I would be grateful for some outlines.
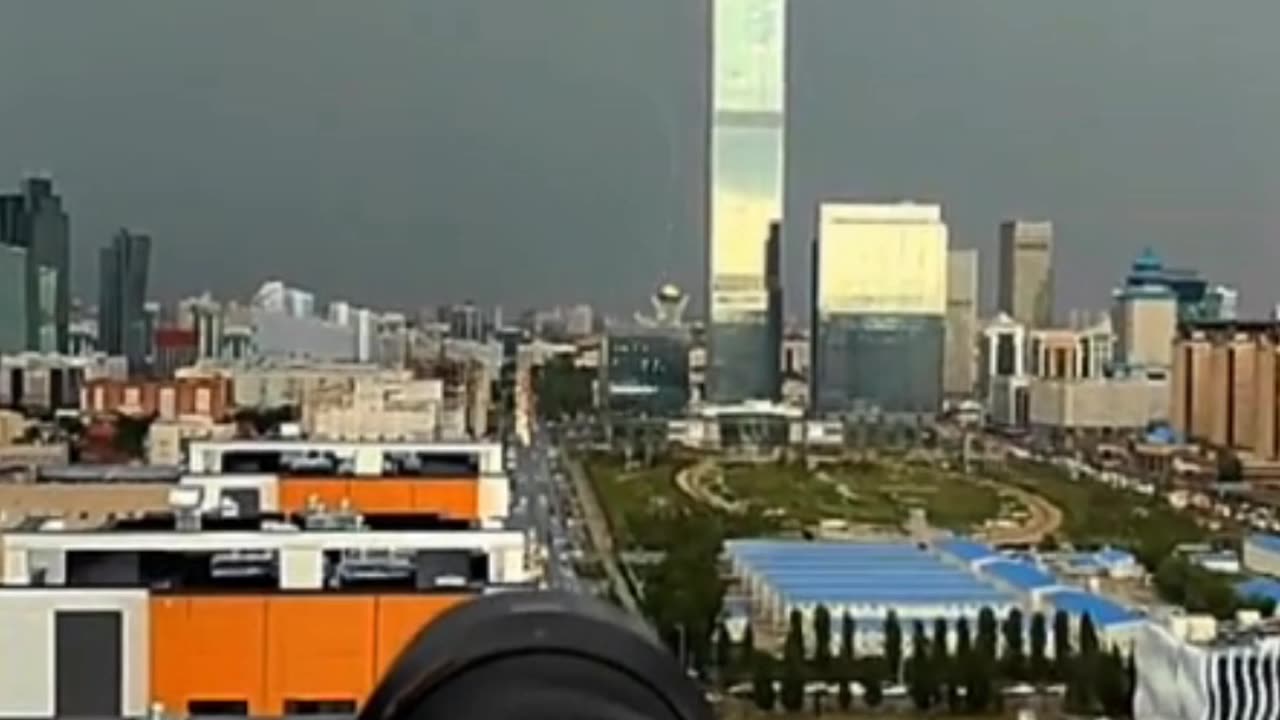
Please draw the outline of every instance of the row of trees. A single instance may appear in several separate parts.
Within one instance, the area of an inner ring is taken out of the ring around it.
[[[857,656],[857,625],[847,613],[839,623],[840,642],[832,643],[832,618],[826,608],[820,606],[813,616],[811,653],[806,648],[802,615],[793,611],[781,660],[758,650],[749,625],[741,642],[734,644],[723,624],[718,628],[712,660],[721,683],[725,685],[751,677],[755,705],[768,711],[778,705],[792,712],[804,707],[805,683],[817,681],[838,686],[837,705],[846,710],[852,705],[854,681],[863,688],[863,703],[874,708],[882,702],[884,685],[904,684],[914,705],[921,710],[944,708],[957,713],[981,713],[1000,707],[1002,687],[1008,684],[1066,684],[1066,708],[1076,712],[1101,712],[1118,717],[1129,715],[1134,678],[1132,659],[1126,662],[1116,647],[1104,652],[1090,617],[1084,616],[1074,644],[1069,617],[1061,611],[1054,616],[1052,642],[1045,614],[1034,613],[1028,625],[1017,608],[1001,621],[989,607],[977,616],[976,631],[964,617],[951,626],[945,619],[936,619],[929,628],[922,621],[911,622],[909,641],[897,616],[891,611],[884,620],[882,654],[869,657]]]
[[[1211,614],[1220,619],[1231,619],[1240,609],[1256,609],[1266,616],[1271,616],[1276,608],[1275,600],[1267,598],[1241,598],[1227,577],[1211,572],[1192,563],[1184,557],[1175,554],[1165,558],[1159,563],[1154,576],[1154,584],[1162,599],[1194,612]]]

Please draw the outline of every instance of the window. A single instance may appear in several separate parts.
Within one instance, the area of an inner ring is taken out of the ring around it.
[[[248,702],[243,700],[193,700],[188,702],[187,710],[189,715],[194,716],[248,716]]]
[[[354,715],[356,711],[356,702],[352,700],[297,700],[285,699],[284,710],[286,715]]]

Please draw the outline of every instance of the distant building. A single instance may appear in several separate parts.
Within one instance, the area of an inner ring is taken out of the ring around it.
[[[158,381],[97,379],[85,382],[81,391],[81,408],[91,415],[119,414],[138,417],[153,417],[167,422],[187,418],[200,418],[221,422],[231,414],[233,393],[232,383],[226,378],[178,378],[173,380]]]
[[[1179,315],[1177,294],[1166,278],[1161,261],[1149,250],[1145,250],[1134,262],[1123,286],[1114,293],[1113,325],[1118,339],[1116,363],[1131,372],[1148,374],[1154,377],[1165,377],[1172,362],[1171,350]]]
[[[444,309],[442,320],[448,324],[450,337],[481,342],[485,336],[485,319],[483,311],[471,301],[451,306]]]
[[[676,328],[685,326],[684,314],[687,308],[689,297],[674,284],[665,284],[650,298],[651,314],[636,313],[635,320],[637,325],[648,327],[665,327]]]
[[[816,413],[833,414],[875,409],[885,413],[932,414],[941,409],[946,301],[948,232],[939,205],[824,203],[819,207],[818,234],[813,247],[811,402]]]
[[[66,353],[68,349],[68,329],[70,321],[71,257],[69,235],[69,218],[50,178],[33,177],[24,180],[21,193],[0,196],[0,246],[22,249],[25,253],[26,271],[21,287],[25,290],[25,349],[30,351]]]
[[[998,309],[1029,328],[1048,327],[1053,324],[1053,270],[1052,261],[1054,232],[1052,223],[1044,221],[1008,220],[999,226]]]
[[[611,413],[657,417],[674,417],[684,413],[689,403],[689,356],[690,340],[687,332],[676,328],[648,328],[629,327],[609,330],[603,346],[604,358],[600,365],[603,382],[602,403]]]
[[[1191,440],[1220,448],[1234,448],[1253,460],[1280,461],[1280,323],[1272,321],[1222,321],[1182,324],[1173,347],[1173,364],[1171,385],[1172,423],[1176,431]]]
[[[706,394],[713,403],[735,403],[750,399],[772,399],[778,397],[778,344],[782,328],[773,326],[780,312],[770,306],[778,301],[779,229],[783,215],[786,102],[786,66],[787,0],[712,0],[710,22],[711,69],[708,104],[709,149],[705,307],[707,361]]]
[[[352,441],[427,441],[440,439],[443,416],[443,382],[439,380],[414,380],[407,377],[392,379],[376,376],[361,378],[350,378],[317,387],[302,405],[302,427],[307,436],[316,439]]]
[[[196,330],[176,327],[164,327],[156,330],[154,342],[156,349],[152,365],[152,376],[159,378],[172,378],[178,369],[195,363],[199,357],[201,339]]]
[[[81,390],[85,383],[100,379],[124,380],[127,375],[127,362],[122,358],[103,355],[78,356],[32,353],[0,356],[0,407],[20,410],[31,413],[46,413],[54,411],[80,408]]]
[[[18,353],[27,349],[27,335],[28,313],[26,285],[27,261],[27,251],[22,247],[0,244],[0,353]]]
[[[953,249],[948,252],[947,290],[943,390],[948,397],[963,398],[972,395],[976,384],[978,333],[977,312],[979,284],[979,255],[977,249]]]
[[[992,422],[1006,426],[1024,426],[1029,418],[1028,376],[1026,367],[1027,347],[1027,330],[1024,326],[1005,313],[1001,313],[988,321],[982,331],[979,356],[979,392],[986,406],[988,415]]]
[[[121,229],[99,253],[99,344],[105,353],[124,356],[129,362],[131,370],[139,368],[146,362],[148,343],[148,324],[145,312],[151,245],[150,237]]]
[[[570,307],[566,310],[565,317],[566,334],[571,338],[582,338],[591,335],[595,330],[595,318],[594,309],[588,304],[578,304]]]
[[[221,356],[226,320],[223,307],[208,292],[199,297],[189,298],[179,303],[178,326],[192,330],[196,335],[197,357],[203,359],[215,359]]]

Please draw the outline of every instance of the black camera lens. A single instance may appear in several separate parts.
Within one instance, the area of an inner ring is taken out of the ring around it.
[[[683,673],[677,663],[643,623],[608,604],[583,596],[560,592],[513,592],[488,595],[455,607],[419,632],[388,670],[358,716],[358,720],[577,720],[709,720],[713,715],[700,687]]]

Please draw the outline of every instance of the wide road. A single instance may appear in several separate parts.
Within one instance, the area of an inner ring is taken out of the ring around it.
[[[510,474],[512,483],[511,515],[513,526],[526,531],[536,547],[544,553],[544,582],[548,588],[582,592],[583,586],[574,566],[574,559],[583,553],[579,533],[570,531],[569,515],[573,506],[564,473],[559,470],[546,434],[540,428],[534,428],[529,446],[510,445],[515,448],[515,466]]]

